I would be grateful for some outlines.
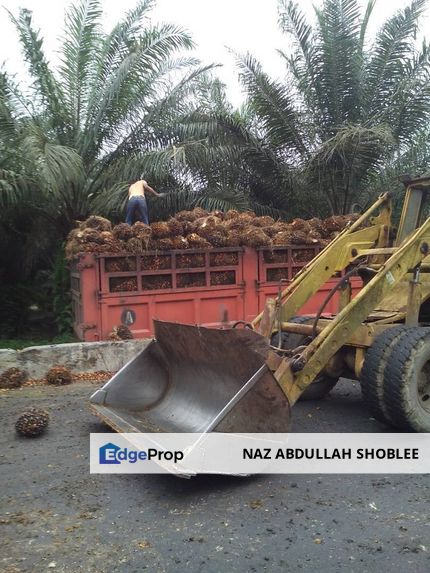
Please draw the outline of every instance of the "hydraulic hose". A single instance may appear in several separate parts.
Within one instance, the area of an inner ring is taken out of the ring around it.
[[[348,282],[349,278],[357,274],[360,269],[367,268],[362,265],[352,269],[345,274],[330,291],[324,300],[316,315],[312,325],[312,333],[311,337],[313,341],[317,335],[317,328],[319,320],[325,308],[336,292],[341,288]]]

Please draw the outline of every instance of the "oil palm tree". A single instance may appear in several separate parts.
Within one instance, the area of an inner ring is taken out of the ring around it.
[[[192,57],[177,57],[194,46],[189,34],[177,26],[166,24],[152,26],[148,18],[153,1],[142,0],[107,34],[101,28],[101,3],[97,0],[82,0],[70,8],[66,16],[65,35],[61,45],[59,67],[53,69],[43,51],[43,42],[39,32],[34,29],[30,11],[22,9],[17,16],[9,15],[16,27],[32,82],[30,91],[23,94],[4,72],[0,80],[0,145],[17,149],[21,160],[13,163],[11,156],[1,167],[2,202],[13,200],[13,192],[22,194],[24,178],[31,188],[33,201],[37,190],[40,194],[36,201],[46,200],[60,223],[67,228],[77,218],[86,216],[92,209],[96,198],[103,193],[106,198],[125,185],[128,179],[140,176],[143,165],[151,179],[151,163],[142,159],[163,146],[166,128],[184,104],[197,78],[207,71]],[[170,181],[171,173],[157,171],[157,183]]]
[[[64,36],[60,45],[59,66],[53,67],[45,54],[41,33],[34,28],[31,12],[24,9],[10,16],[16,28],[30,77],[29,86],[23,90],[5,70],[0,70],[0,240],[3,247],[0,254],[0,287],[3,300],[8,299],[17,312],[7,309],[6,316],[18,314],[35,301],[31,294],[43,272],[54,268],[64,238],[76,220],[84,218],[91,213],[110,213],[125,201],[128,180],[140,177],[142,172],[157,187],[174,188],[176,174],[168,161],[161,170],[155,152],[163,149],[170,136],[172,122],[189,104],[196,82],[208,72],[209,67],[201,67],[196,58],[184,56],[194,47],[189,34],[179,27],[168,24],[152,25],[149,19],[152,0],[140,0],[110,32],[105,33],[101,26],[102,4],[99,0],[82,0],[71,6],[66,15]],[[25,305],[22,297],[13,298],[18,291],[17,284],[25,285]]]
[[[262,135],[257,116],[249,103],[245,103],[238,109],[233,109],[225,97],[224,87],[217,78],[207,77],[200,78],[198,98],[176,118],[177,122],[173,124],[169,142],[163,151],[155,153],[160,170],[164,171],[169,162],[173,162],[179,182],[187,182],[186,188],[178,193],[172,194],[171,200],[175,202],[175,209],[187,208],[191,204],[201,206],[208,209],[252,209],[261,214],[283,215],[289,210],[291,195],[280,191],[286,187],[291,189],[294,172],[280,157],[278,151],[266,141]],[[203,82],[203,96],[200,92]]]
[[[316,9],[316,24],[313,28],[293,1],[281,0],[280,5],[280,25],[295,41],[295,49],[292,55],[283,54],[300,106],[296,113],[301,118],[297,141],[288,135],[288,130],[280,129],[281,139],[285,134],[294,144],[293,149],[300,153],[303,174],[310,187],[318,186],[323,192],[328,208],[333,212],[347,212],[353,202],[362,200],[370,177],[397,153],[404,153],[428,122],[430,115],[430,58],[429,45],[415,46],[419,20],[426,6],[426,0],[415,0],[386,20],[379,29],[373,41],[367,39],[367,30],[376,0],[370,0],[362,16],[357,0],[326,0],[321,10]],[[260,91],[256,90],[256,104],[262,111],[270,125],[276,107],[268,106],[266,117]],[[255,90],[256,84],[250,78],[251,85]],[[250,77],[249,67],[244,76]]]
[[[315,8],[315,21],[311,24],[293,0],[279,0],[279,23],[288,38],[294,40],[292,49],[278,52],[285,63],[285,79],[272,80],[252,54],[237,55],[239,74],[247,96],[246,112],[244,116],[225,108],[211,114],[194,112],[182,122],[184,154],[190,164],[198,164],[200,154],[201,170],[207,175],[213,173],[214,157],[229,170],[230,185],[242,190],[242,196],[272,208],[278,207],[289,214],[320,215],[349,212],[353,203],[365,204],[372,189],[371,183],[387,164],[392,165],[397,159],[406,155],[430,120],[430,47],[424,42],[417,47],[416,38],[419,20],[426,6],[426,0],[413,0],[383,23],[372,41],[368,36],[368,27],[376,0],[370,0],[362,15],[358,0],[325,0],[321,8]],[[207,141],[207,147],[196,148],[196,141]]]

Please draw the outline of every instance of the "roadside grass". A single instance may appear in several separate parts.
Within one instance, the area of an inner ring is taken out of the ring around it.
[[[69,343],[77,341],[77,338],[72,334],[63,334],[59,335],[56,335],[52,337],[32,335],[33,336],[18,338],[0,338],[0,349],[7,349],[20,350],[27,347],[34,346]]]

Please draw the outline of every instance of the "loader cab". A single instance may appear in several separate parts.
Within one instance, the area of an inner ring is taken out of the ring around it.
[[[412,179],[405,177],[401,180],[406,187],[406,191],[399,225],[395,242],[395,246],[400,246],[411,233],[423,224],[424,220],[429,216],[430,182],[430,176]]]

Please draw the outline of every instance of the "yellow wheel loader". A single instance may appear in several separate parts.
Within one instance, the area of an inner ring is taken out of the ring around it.
[[[155,321],[155,338],[143,351],[91,397],[91,405],[95,413],[118,432],[287,432],[290,425],[290,409],[301,396],[311,398],[321,397],[330,390],[341,376],[360,380],[364,400],[374,417],[383,422],[406,431],[430,432],[430,218],[426,218],[426,198],[430,190],[430,176],[407,181],[402,213],[395,239],[391,227],[392,204],[389,192],[383,195],[371,207],[321,251],[274,300],[269,300],[264,311],[249,324],[222,330]],[[338,274],[339,280],[316,315],[312,317],[300,317],[300,310],[327,280]],[[324,313],[325,305],[339,292],[339,308],[336,316]],[[364,287],[352,299],[350,280],[354,275],[361,278]]]

